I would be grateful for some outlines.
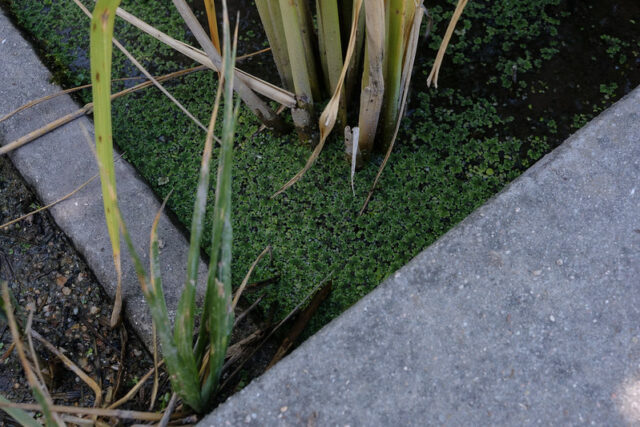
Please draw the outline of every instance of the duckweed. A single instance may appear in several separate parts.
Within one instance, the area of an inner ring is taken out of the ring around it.
[[[633,72],[639,61],[638,45],[624,39],[624,32],[638,34],[638,8],[630,1],[620,3],[624,21],[600,28],[598,18],[607,11],[606,5],[591,6],[556,0],[470,2],[448,50],[438,90],[425,88],[424,82],[452,9],[453,1],[426,2],[434,25],[429,39],[421,44],[408,111],[395,149],[365,216],[357,216],[383,157],[379,155],[356,176],[356,196],[351,191],[349,166],[344,162],[341,141],[330,142],[314,166],[301,181],[277,199],[270,196],[305,164],[310,149],[298,144],[295,135],[276,136],[266,132],[257,133],[260,123],[244,108],[239,118],[234,171],[234,283],[239,283],[252,261],[268,243],[273,246],[273,264],[259,267],[256,280],[279,276],[279,281],[269,287],[261,308],[282,317],[328,274],[333,272],[333,292],[313,321],[313,332],[359,299],[501,189],[597,113],[640,82]],[[114,102],[114,140],[161,198],[173,190],[168,206],[186,224],[191,217],[197,169],[205,135],[154,88]],[[69,86],[88,82],[86,20],[70,1],[4,0],[20,24],[34,37],[59,81]],[[173,71],[190,64],[147,36],[120,22],[115,34],[155,74]],[[217,80],[212,72],[199,72],[167,84],[171,92],[202,121],[208,120]],[[123,7],[175,37],[187,40],[189,35],[168,2],[124,0]],[[606,62],[597,76],[569,78],[567,70],[577,66],[575,61],[593,62],[591,56]],[[241,38],[251,46],[239,46],[244,52],[264,46],[262,33],[255,26]],[[128,76],[137,74],[119,53],[115,55],[114,76]],[[575,51],[577,33],[589,38],[589,50]],[[256,64],[270,62],[264,55]]]

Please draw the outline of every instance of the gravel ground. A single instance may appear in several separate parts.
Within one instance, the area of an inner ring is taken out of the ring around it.
[[[101,385],[106,399],[113,394],[120,374],[120,385],[117,392],[117,398],[125,393],[152,365],[150,356],[126,323],[113,331],[109,327],[111,302],[64,234],[58,228],[47,212],[41,212],[13,225],[0,229],[0,280],[6,281],[21,308],[34,307],[33,328],[61,350]],[[92,406],[94,397],[90,389],[48,352],[36,346],[45,370],[50,392],[57,404]],[[0,225],[40,206],[39,202],[7,159],[0,156]],[[33,399],[14,351],[7,359],[3,357],[12,341],[8,326],[0,322],[0,393],[14,402],[27,402]],[[148,405],[149,387],[141,390],[127,407],[142,410]],[[7,421],[6,414],[0,410],[0,425]]]
[[[102,386],[104,401],[113,395],[119,381],[114,401],[126,393],[152,366],[152,357],[126,322],[114,331],[109,326],[112,303],[80,256],[46,210],[12,225],[0,229],[0,281],[7,281],[20,309],[34,308],[33,328],[64,353]],[[36,345],[36,351],[42,363],[48,388],[56,404],[93,407],[94,395],[90,389],[46,350]],[[0,155],[0,225],[40,207],[39,201],[7,158]],[[34,400],[15,352],[7,354],[13,339],[7,326],[0,320],[0,394],[14,402],[30,402]],[[282,334],[277,335],[260,348],[228,383],[229,376],[238,366],[235,362],[223,373],[222,382],[228,382],[216,399],[218,403],[224,400],[263,372],[275,353]],[[250,340],[235,353],[241,356],[251,353],[264,336],[255,331],[266,327],[265,320],[252,313],[233,330],[232,342],[247,341],[248,336],[256,336],[257,340]],[[151,382],[150,380],[123,409],[148,410]],[[170,398],[167,376],[162,373],[159,400],[154,410],[162,408]],[[0,409],[0,425],[11,424],[7,415]],[[241,302],[235,314],[239,315],[248,306]]]

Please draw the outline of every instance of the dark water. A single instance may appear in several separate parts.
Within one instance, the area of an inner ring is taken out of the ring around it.
[[[514,116],[515,120],[501,133],[525,140],[532,135],[549,135],[549,127],[537,120],[542,117],[553,118],[558,128],[549,138],[552,149],[577,129],[572,120],[574,115],[593,116],[617,99],[628,93],[640,84],[640,2],[636,0],[606,1],[561,0],[557,6],[546,7],[544,13],[559,20],[558,33],[534,38],[524,47],[517,46],[506,53],[500,44],[503,40],[496,38],[475,52],[467,52],[470,62],[461,66],[445,59],[440,78],[440,87],[453,87],[468,96],[494,99],[502,116]],[[505,56],[515,57],[526,57],[530,53],[534,55],[533,59],[544,59],[540,68],[527,72],[513,70],[513,87],[507,88],[500,84],[488,84],[497,73],[494,66],[497,58]],[[471,17],[473,24],[465,37],[470,40],[484,35],[487,26],[491,26],[495,22],[477,22]],[[549,59],[535,57],[535,53],[549,45],[551,40],[555,41],[558,52]],[[416,61],[419,67],[432,64],[431,52],[422,48]],[[425,79],[414,75],[412,86],[414,92],[427,91]],[[604,83],[609,87],[616,86],[610,95],[604,94],[601,87]],[[518,87],[520,79],[528,82],[525,89]],[[408,109],[418,107],[415,102]],[[622,56],[627,56],[622,64]]]
[[[532,135],[547,136],[551,148],[557,146],[582,124],[640,84],[640,0],[601,1],[561,0],[557,6],[545,6],[543,13],[559,21],[557,34],[542,34],[527,41],[526,46],[516,46],[505,52],[503,43],[508,40],[497,37],[475,49],[465,50],[466,62],[460,65],[446,58],[440,76],[440,88],[452,88],[470,97],[493,99],[501,115],[515,117],[513,121],[501,131],[502,136],[530,140]],[[232,21],[239,17],[241,39],[238,48],[240,56],[266,47],[266,41],[253,0],[238,0],[229,3],[229,10]],[[532,70],[513,70],[513,85],[507,88],[499,82],[491,83],[497,73],[495,66],[497,59],[502,57],[540,59],[543,65]],[[419,46],[411,90],[411,94],[428,91],[423,73],[429,69],[435,56],[435,50],[429,47],[429,40],[423,40]],[[271,55],[267,53],[241,62],[240,67],[268,81],[279,83]],[[494,25],[493,18],[462,15],[473,23],[464,36],[467,41],[483,36],[488,26]],[[557,52],[550,58],[536,57],[536,53],[550,45],[552,40]],[[428,8],[439,6],[445,11],[452,11],[454,6],[448,1],[425,2]],[[412,96],[407,108],[408,114],[420,107],[418,97]],[[550,130],[548,124],[540,118],[553,120],[557,128]],[[201,5],[199,12],[204,25],[204,9]],[[529,146],[526,142],[522,149],[524,155]],[[519,86],[521,80],[527,83],[525,89]],[[575,116],[581,116],[582,122],[576,123]],[[441,35],[445,26],[436,29]],[[489,2],[475,1],[480,4]]]

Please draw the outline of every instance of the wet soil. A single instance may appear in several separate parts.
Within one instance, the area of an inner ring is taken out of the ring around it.
[[[13,225],[0,229],[0,281],[7,281],[10,289],[18,304],[19,313],[23,314],[29,309],[33,309],[33,328],[64,353],[102,386],[106,399],[110,395],[120,397],[152,366],[151,358],[140,341],[126,324],[113,330],[108,326],[112,304],[87,266],[47,212],[43,211]],[[45,349],[35,346],[41,360],[47,385],[56,404],[92,406],[95,399],[92,391]],[[39,202],[7,158],[0,156],[0,225],[40,207]],[[0,390],[5,397],[14,402],[24,402],[34,400],[14,351],[5,358],[13,339],[7,325],[0,320]],[[148,403],[149,388],[143,388],[127,407],[143,410]],[[0,426],[8,421],[6,414],[0,410]]]

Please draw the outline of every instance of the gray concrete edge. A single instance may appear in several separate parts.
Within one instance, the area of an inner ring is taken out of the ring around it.
[[[96,161],[83,133],[82,126],[93,135],[93,123],[84,116],[10,153],[11,160],[44,204],[51,203],[78,187],[98,172]],[[97,179],[72,197],[52,207],[50,211],[55,221],[71,240],[110,296],[115,297],[116,277],[109,239],[104,219],[99,179]],[[51,74],[40,61],[33,49],[12,24],[4,12],[0,9],[0,117],[28,102],[62,90],[57,85],[50,83]],[[117,187],[121,210],[142,260],[148,266],[149,235],[153,218],[161,206],[156,196],[130,164],[121,159],[116,162]],[[165,214],[161,215],[158,231],[162,246],[160,253],[165,294],[170,315],[174,315],[186,276],[186,261],[189,241]],[[0,143],[4,145],[80,107],[66,94],[19,113],[0,124]],[[132,264],[122,241],[122,285],[126,316],[148,346],[151,341],[151,318]],[[206,277],[206,266],[201,259],[199,271],[201,279]]]
[[[241,425],[428,425],[435,424],[470,425],[579,424],[588,423],[589,415],[615,425],[621,424],[619,401],[619,390],[598,390],[612,400],[586,402],[576,399],[583,406],[552,414],[544,411],[556,410],[557,401],[572,401],[571,390],[561,396],[539,390],[539,408],[526,413],[527,404],[516,401],[502,413],[491,412],[479,402],[476,408],[463,408],[466,385],[450,389],[446,379],[438,377],[440,389],[434,393],[447,396],[448,402],[427,401],[416,392],[413,366],[417,360],[410,341],[417,336],[406,335],[404,329],[436,328],[445,337],[445,328],[420,310],[436,311],[446,321],[453,317],[464,317],[451,304],[446,306],[454,312],[432,307],[431,298],[452,292],[451,300],[463,305],[463,293],[476,295],[498,279],[467,274],[464,265],[485,275],[503,265],[504,254],[490,250],[489,244],[508,237],[494,235],[505,233],[508,225],[517,221],[530,227],[530,232],[554,233],[546,224],[537,224],[535,214],[545,219],[544,207],[535,207],[539,193],[554,188],[568,191],[591,210],[599,209],[587,205],[601,201],[588,193],[582,194],[579,186],[597,184],[596,190],[625,208],[626,219],[637,218],[629,208],[638,204],[633,197],[636,187],[624,194],[608,174],[615,174],[616,162],[627,164],[625,173],[638,168],[638,158],[617,158],[615,153],[607,157],[606,148],[617,148],[615,139],[622,126],[629,126],[638,136],[635,143],[640,144],[640,87],[593,120],[549,154],[353,306],[305,342],[277,365],[234,395],[201,421],[200,426]],[[595,258],[578,259],[584,269],[595,263],[600,276],[609,275],[622,262],[636,266],[617,274],[622,287],[633,292],[632,281],[640,276],[637,250],[629,255],[615,253],[620,236],[615,236],[611,245],[603,234],[602,261]],[[526,254],[511,279],[515,283],[523,282],[531,289],[554,286],[553,278],[544,278],[548,271],[539,267],[544,262],[560,269],[563,259],[537,260]],[[624,334],[635,345],[628,349],[629,365],[615,365],[616,374],[634,372],[634,360],[638,362],[638,324]],[[614,231],[623,236],[625,245],[636,238],[628,222],[622,232],[618,226]],[[573,212],[569,216],[606,224],[607,219]],[[606,374],[598,372],[598,364],[607,371],[608,359],[589,367],[595,377]],[[559,234],[553,244],[564,245],[577,236]],[[639,298],[637,291],[620,299],[620,304],[632,304]],[[576,275],[563,272],[562,285],[576,281]],[[437,413],[448,405],[459,406],[446,417]],[[408,345],[406,354],[390,346],[382,347],[390,342],[396,345]],[[472,370],[478,367],[465,365],[463,353],[454,361]],[[581,243],[595,257],[599,248]],[[547,314],[540,322],[553,323],[557,318]],[[464,290],[476,279],[482,284],[469,291]],[[475,401],[485,400],[484,391],[473,394]],[[638,309],[625,305],[625,318]],[[569,343],[572,355],[581,351],[578,345]],[[391,334],[401,336],[405,343],[387,337]],[[552,256],[545,248],[539,255],[545,258]],[[570,226],[579,230],[584,225],[576,221]],[[411,318],[418,315],[424,324],[416,324]],[[621,143],[629,151],[629,135]],[[480,376],[480,381],[502,381],[502,378],[487,379]],[[528,351],[526,340],[517,351]],[[527,206],[533,212],[521,212],[519,206]],[[586,277],[580,281],[586,287],[591,279]],[[403,388],[409,389],[408,395],[399,396],[393,393],[404,393]],[[594,177],[589,177],[588,166],[593,168]],[[592,278],[600,287],[602,277]],[[430,342],[437,349],[443,342]],[[556,204],[563,195],[553,195]],[[517,248],[525,253],[530,248]],[[451,376],[451,384],[459,382]],[[576,166],[588,169],[575,171]],[[492,307],[489,300],[484,307]]]

